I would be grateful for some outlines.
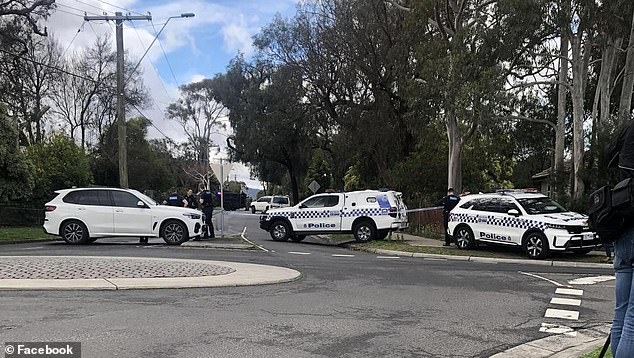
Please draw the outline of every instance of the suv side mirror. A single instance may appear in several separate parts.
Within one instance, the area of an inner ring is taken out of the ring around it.
[[[519,217],[521,215],[519,211],[516,209],[512,209],[508,210],[507,214],[511,216]]]
[[[146,208],[147,206],[143,201],[139,200],[137,203],[137,207],[142,208]]]

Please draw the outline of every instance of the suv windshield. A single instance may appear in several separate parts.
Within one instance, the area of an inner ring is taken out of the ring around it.
[[[529,215],[534,215],[554,213],[561,213],[569,211],[553,200],[547,197],[541,197],[537,198],[526,198],[517,200],[524,209]]]

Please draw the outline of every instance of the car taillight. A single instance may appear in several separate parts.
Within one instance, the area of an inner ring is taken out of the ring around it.
[[[56,208],[57,207],[52,205],[49,205],[45,206],[45,211],[48,212],[54,211]]]
[[[389,211],[389,215],[394,218],[398,217],[397,216],[397,208],[395,207],[390,207]]]

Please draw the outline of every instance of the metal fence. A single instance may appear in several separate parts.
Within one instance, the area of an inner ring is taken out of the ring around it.
[[[39,226],[43,225],[45,214],[43,205],[33,206],[0,205],[0,226]]]
[[[440,238],[444,237],[444,229],[442,207],[430,207],[432,208],[413,209],[408,211],[409,230],[415,233],[432,238]]]

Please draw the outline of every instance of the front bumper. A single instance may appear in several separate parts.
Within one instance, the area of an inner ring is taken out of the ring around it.
[[[591,232],[582,232],[584,233],[574,234],[565,233],[563,234],[552,234],[552,250],[567,251],[572,251],[581,249],[585,249],[596,248],[600,246],[600,242],[597,235]]]

